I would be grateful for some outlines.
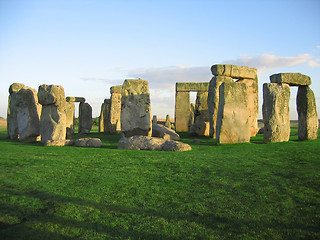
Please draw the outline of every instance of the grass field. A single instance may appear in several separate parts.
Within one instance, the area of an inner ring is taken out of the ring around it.
[[[45,147],[38,143],[34,144],[22,143],[8,140],[5,127],[0,127],[0,239],[193,239],[320,239],[320,139],[301,142],[296,139],[297,128],[292,128],[291,141],[283,143],[263,144],[263,134],[253,138],[251,143],[217,145],[209,138],[201,137],[198,144],[187,134],[182,134],[182,141],[191,145],[193,150],[189,152],[161,152],[122,150],[115,149],[120,136],[91,133],[90,137],[99,137],[103,142],[103,147],[99,149],[68,147]]]

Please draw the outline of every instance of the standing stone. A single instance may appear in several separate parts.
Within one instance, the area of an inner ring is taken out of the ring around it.
[[[248,95],[248,111],[249,117],[248,119],[250,127],[250,137],[256,136],[259,130],[258,125],[258,79],[253,80],[251,79],[245,79],[237,81],[237,83],[244,83],[247,85]]]
[[[176,92],[175,107],[175,122],[176,132],[180,131],[185,132],[189,131],[190,125],[191,108],[190,101],[190,93],[188,92]]]
[[[216,131],[216,139],[218,143],[237,143],[250,142],[250,126],[248,120],[248,92],[246,83],[227,82],[223,82],[219,88],[219,103],[217,120]]]
[[[83,103],[83,102],[79,104],[79,134],[86,134],[90,133],[92,126],[92,107],[87,103]]]
[[[207,101],[208,97],[208,92],[197,92],[196,102],[195,106],[194,117],[194,121],[195,123],[200,122],[209,122],[209,114]]]
[[[316,109],[316,104],[315,97],[313,92],[310,88],[309,86],[299,86],[297,97],[296,102],[297,100],[297,107],[299,123],[298,128],[298,136],[299,140],[302,140],[317,139],[317,135],[319,122]]]
[[[157,121],[157,116],[155,115],[153,115],[152,122],[152,124],[157,124],[158,120]]]
[[[263,86],[263,109],[264,131],[264,142],[279,142],[288,141],[290,136],[290,129],[289,106],[290,92],[290,88],[288,84],[266,83]]]
[[[195,122],[195,110],[196,106],[195,108],[195,103],[190,103],[190,110],[191,108],[190,112],[188,124],[188,126],[189,132],[192,126]]]
[[[99,132],[108,132],[108,124],[110,113],[110,99],[105,99],[101,106],[101,110],[99,120]]]
[[[193,124],[190,130],[190,134],[192,135],[201,136],[209,136],[209,130],[210,126],[209,122],[197,122]]]
[[[62,86],[54,85],[46,85],[44,84],[39,86],[38,93],[38,99],[40,104],[42,104],[42,108],[40,120],[40,126],[41,142],[45,143],[49,140],[65,140],[66,136],[66,100],[64,90]]]
[[[148,81],[139,79],[137,80],[128,79],[124,81],[122,88],[121,113],[121,131],[125,137],[130,137],[136,135],[151,136],[152,132],[151,118],[151,114],[150,97],[149,92]]]
[[[7,130],[8,136],[10,139],[17,140],[18,138],[18,129],[17,114],[17,110],[20,99],[18,95],[18,91],[26,85],[19,83],[13,83],[9,88],[9,93],[7,114]]]
[[[71,138],[74,133],[74,120],[75,106],[74,102],[66,102],[66,139],[71,139]]]
[[[122,85],[117,85],[119,86],[114,86],[110,88],[111,97],[110,102],[110,114],[108,124],[109,128],[108,126],[109,133],[113,134],[121,132],[121,107],[122,89]]]
[[[171,129],[171,124],[170,115],[168,114],[166,115],[165,126],[170,129]]]
[[[209,84],[209,89],[207,102],[208,106],[209,120],[210,125],[209,132],[209,136],[215,138],[216,138],[216,127],[218,111],[219,103],[219,88],[221,84],[225,82],[232,83],[235,81],[230,77],[220,76],[216,76],[211,79],[211,80]]]
[[[28,87],[24,87],[19,90],[18,94],[19,98],[19,102],[17,112],[17,119],[19,139],[20,141],[31,142],[37,141],[37,139],[40,135],[40,124],[41,106],[38,101],[37,91],[34,89]]]

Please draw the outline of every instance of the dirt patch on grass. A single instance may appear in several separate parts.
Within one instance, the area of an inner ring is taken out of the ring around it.
[[[0,126],[7,126],[7,120],[5,119],[0,119]]]

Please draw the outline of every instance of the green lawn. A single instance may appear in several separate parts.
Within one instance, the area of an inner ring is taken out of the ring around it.
[[[201,137],[198,144],[186,133],[182,134],[183,142],[190,144],[194,150],[187,152],[160,152],[125,150],[116,149],[120,136],[91,133],[90,137],[99,137],[103,142],[103,147],[99,149],[68,147],[45,147],[38,143],[34,144],[22,143],[8,140],[4,127],[0,128],[0,239],[167,239],[320,239],[320,139],[301,142],[296,139],[297,128],[292,128],[291,142],[263,144],[263,134],[253,138],[251,143],[217,145],[209,138]]]

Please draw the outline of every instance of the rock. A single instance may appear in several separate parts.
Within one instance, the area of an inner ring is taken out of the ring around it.
[[[40,135],[40,124],[41,106],[38,101],[37,92],[36,90],[28,87],[24,87],[19,90],[18,94],[19,98],[19,102],[17,110],[17,119],[19,139],[20,141],[29,142],[33,142],[37,141],[37,140]]]
[[[261,127],[258,132],[258,134],[264,134],[264,127]]]
[[[290,85],[288,86],[302,86],[311,85],[311,79],[309,76],[301,74],[302,73],[279,73],[277,74],[271,75],[270,78],[271,83],[285,83]]]
[[[155,115],[153,115],[152,122],[152,124],[157,124],[158,120],[157,121],[157,116]]]
[[[164,125],[168,128],[172,128],[171,125],[171,121],[170,116],[168,113],[166,116],[165,124]]]
[[[190,130],[190,132],[192,135],[201,136],[209,136],[210,123],[208,122],[195,122],[197,123],[193,124]]]
[[[122,88],[121,113],[121,130],[125,137],[128,137],[136,135],[151,136],[152,132],[151,118],[151,114],[150,97],[149,92],[148,81],[139,79],[137,80],[128,79],[124,81]]]
[[[81,103],[86,101],[87,100],[83,97],[72,97],[68,96],[67,98],[66,96],[66,101],[69,102],[80,102]]]
[[[79,106],[79,134],[86,134],[90,133],[92,126],[92,107],[87,103],[80,103]]]
[[[110,100],[110,114],[108,124],[108,132],[112,134],[120,133],[121,131],[121,107],[122,89],[122,85],[118,85],[120,86],[114,86],[110,88],[111,97]]]
[[[290,88],[288,84],[266,83],[263,86],[263,109],[264,131],[264,142],[279,142],[288,141],[290,136],[290,127],[289,110]]]
[[[108,122],[109,124],[110,110],[110,99],[105,99],[103,104],[101,106],[101,110],[99,120],[99,132],[108,132],[109,127]]]
[[[212,74],[216,76],[223,76],[230,77],[236,79],[256,79],[257,73],[257,69],[244,66],[240,66],[224,64],[216,64],[211,67]]]
[[[219,89],[221,84],[225,82],[232,83],[235,81],[230,77],[218,76],[216,76],[211,79],[209,85],[208,100],[207,100],[209,116],[209,124],[210,122],[209,135],[211,137],[216,138],[216,127],[218,111],[219,101]]]
[[[166,141],[165,139],[153,137],[145,136],[133,136],[128,138],[124,137],[123,137],[119,140],[118,147],[120,149],[144,150],[159,151],[187,151],[191,150],[191,148],[188,144],[180,143],[182,142],[170,141]]]
[[[98,138],[79,138],[81,139],[76,139],[74,143],[74,146],[79,147],[92,147],[97,148],[102,147],[102,143],[100,139]]]
[[[194,121],[195,123],[200,122],[209,122],[209,114],[207,101],[208,97],[208,92],[198,92],[197,94],[195,107],[194,114]],[[209,128],[208,129],[209,131]]]
[[[190,117],[194,116],[191,111],[190,98],[190,93],[188,92],[176,92],[175,105],[175,121],[176,131],[182,132],[186,132],[189,131],[190,125]]]
[[[75,141],[76,140],[48,140],[43,144],[46,146],[73,146]]]
[[[40,128],[41,142],[45,143],[49,140],[65,140],[66,136],[66,102],[65,97],[64,90],[61,86],[53,85],[40,85],[38,92],[38,101],[42,104],[42,108],[40,120]]]
[[[71,138],[74,133],[74,118],[75,106],[73,102],[67,102],[66,105],[66,139],[71,139]]]
[[[174,130],[170,129],[165,126],[157,124],[153,124],[152,127],[152,137],[162,138],[166,140],[180,140],[180,136]]]
[[[317,114],[315,97],[313,92],[310,88],[309,86],[299,86],[297,97],[296,101],[297,101],[298,122],[298,136],[299,140],[302,140],[317,139],[317,135],[319,124],[318,116]]]
[[[244,83],[228,82],[224,82],[219,89],[219,104],[217,120],[216,130],[216,139],[218,143],[239,143],[250,142],[250,126],[248,120],[249,117],[248,112],[248,86]]]
[[[10,94],[8,100],[7,119],[7,129],[8,137],[13,140],[17,140],[19,135],[18,130],[17,112],[19,103],[20,103],[20,98],[18,95],[18,91],[26,85],[19,83],[13,83],[9,88],[9,92]]]

